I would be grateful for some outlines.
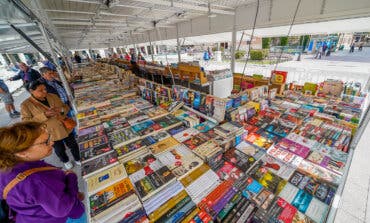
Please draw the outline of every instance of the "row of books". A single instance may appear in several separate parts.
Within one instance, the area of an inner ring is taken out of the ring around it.
[[[110,99],[110,106],[107,113],[100,113],[101,106],[92,107],[83,118],[95,116],[99,121],[96,125],[81,129],[79,136],[81,155],[85,157],[83,163],[83,171],[87,164],[96,167],[84,174],[89,202],[89,211],[92,221],[99,222],[273,222],[324,222],[338,186],[342,179],[342,173],[347,164],[348,151],[352,130],[346,126],[321,116],[320,109],[310,109],[295,101],[273,100],[270,106],[264,102],[245,102],[245,111],[238,111],[238,117],[219,125],[180,104],[175,103],[171,112],[160,107],[151,105],[144,99],[132,95],[116,100]],[[114,116],[106,118],[109,110],[114,111]],[[108,162],[99,162],[104,157],[108,157]],[[116,111],[117,107],[127,108]]]

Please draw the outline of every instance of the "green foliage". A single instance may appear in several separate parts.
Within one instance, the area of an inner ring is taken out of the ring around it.
[[[268,50],[251,50],[250,53],[250,59],[253,60],[262,60],[267,57],[268,53]]]
[[[270,47],[271,38],[262,38],[262,49],[269,49]]]
[[[246,53],[247,52],[243,51],[239,50],[240,51],[236,51],[235,55],[235,59],[239,59],[243,58]]]
[[[288,44],[288,37],[280,37],[280,45],[283,46],[287,46]]]

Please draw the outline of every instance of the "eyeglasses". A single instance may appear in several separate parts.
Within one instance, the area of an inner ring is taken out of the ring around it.
[[[34,144],[31,146],[44,145],[42,144],[50,145],[51,140],[51,136],[48,132],[48,137],[46,141],[41,143]]]

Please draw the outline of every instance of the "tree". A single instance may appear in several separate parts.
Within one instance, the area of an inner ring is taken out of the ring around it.
[[[288,37],[280,37],[280,45],[283,46],[287,46],[288,44]]]
[[[270,47],[271,38],[262,38],[262,49],[269,49]]]

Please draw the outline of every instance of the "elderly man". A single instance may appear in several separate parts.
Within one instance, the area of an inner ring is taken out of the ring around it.
[[[55,79],[55,76],[57,76],[57,73],[53,70],[48,67],[43,67],[39,69],[42,76],[43,77],[40,79],[44,81],[46,85],[46,89],[48,93],[52,93],[58,95],[62,102],[65,104],[69,105],[69,101],[66,90],[64,89],[63,84],[59,81]]]
[[[20,80],[20,78],[23,82],[24,86],[25,86],[29,83],[38,79],[42,77],[41,76],[39,72],[33,69],[24,63],[22,62],[21,61],[18,65],[20,70],[17,74],[9,79],[11,81]]]

